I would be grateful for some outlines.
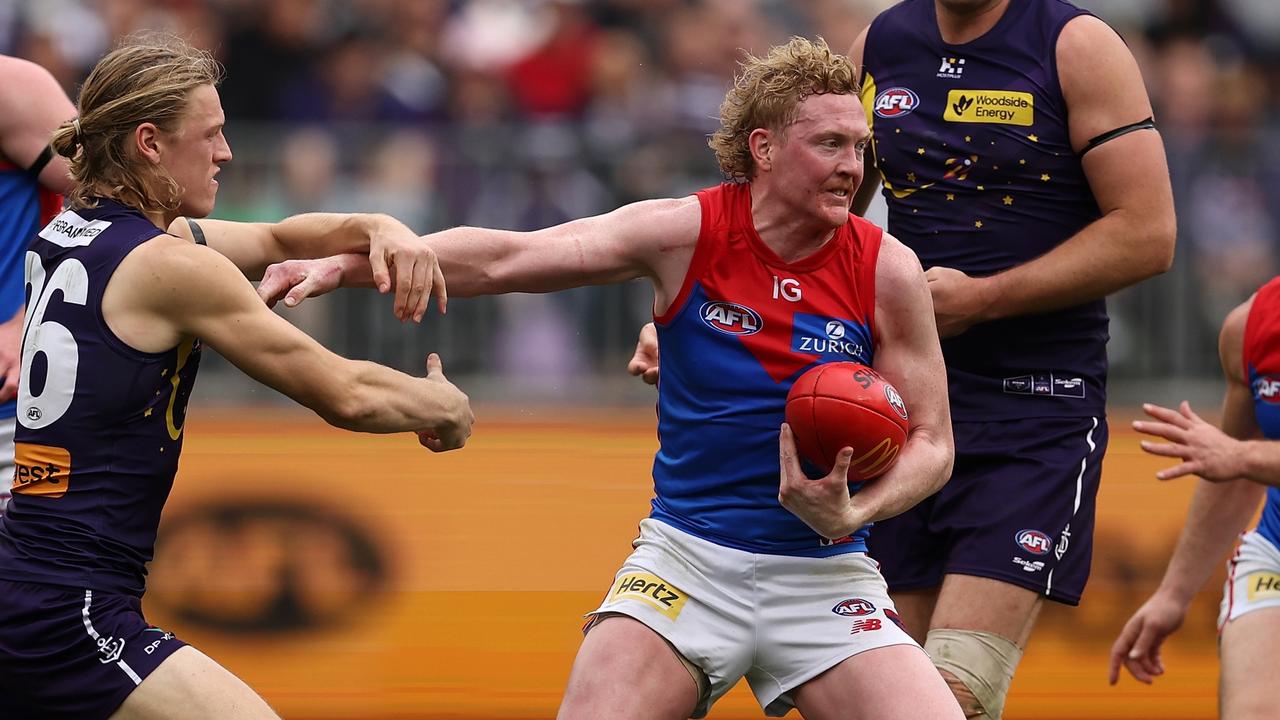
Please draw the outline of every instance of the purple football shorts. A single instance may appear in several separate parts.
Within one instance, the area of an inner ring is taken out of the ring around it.
[[[945,574],[962,574],[990,578],[1033,590],[1061,603],[1077,605],[1089,575],[1097,489],[1108,436],[1106,418],[1037,418],[1000,422],[954,422],[956,458],[952,477],[943,489],[904,514],[875,524],[869,537],[869,554],[880,563],[891,592],[939,587]]]
[[[0,579],[0,694],[0,715],[7,720],[104,720],[114,713],[128,696],[162,661],[186,644],[166,631],[148,625],[142,616],[140,598]]]

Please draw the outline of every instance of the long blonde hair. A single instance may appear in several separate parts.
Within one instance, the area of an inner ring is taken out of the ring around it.
[[[50,139],[54,152],[69,158],[73,187],[68,196],[72,208],[91,205],[90,196],[107,196],[144,211],[176,209],[183,191],[168,172],[139,158],[131,145],[135,128],[141,123],[150,122],[166,133],[176,132],[186,111],[190,91],[202,85],[217,85],[223,79],[223,69],[209,53],[195,48],[173,34],[133,35],[97,63],[82,86],[77,102],[79,118],[62,124]]]
[[[792,121],[798,104],[810,96],[825,94],[859,94],[857,76],[851,61],[843,55],[832,52],[822,37],[814,41],[794,36],[787,44],[773,47],[763,59],[747,54],[733,86],[728,92],[720,108],[721,127],[710,137],[708,144],[715,153],[722,172],[733,180],[751,180],[756,170],[748,142],[751,133],[758,127],[781,131]]]

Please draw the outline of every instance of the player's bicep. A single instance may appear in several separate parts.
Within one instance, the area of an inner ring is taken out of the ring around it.
[[[1059,82],[1068,110],[1068,125],[1073,148],[1078,152],[1084,151],[1092,140],[1151,118],[1152,108],[1137,61],[1118,34],[1098,18],[1086,15],[1075,18],[1066,25],[1059,37],[1056,49]],[[1129,135],[1151,134],[1152,130],[1137,130]]]
[[[335,363],[341,359],[263,305],[250,285],[228,259],[201,248],[183,249],[188,257],[171,264],[167,273],[173,294],[173,298],[161,298],[159,309],[180,333],[197,337],[251,377],[313,408],[317,407],[321,395],[333,392]]]
[[[167,228],[170,234],[196,242],[195,233],[199,233],[204,244],[229,260],[243,275],[254,277],[269,263],[280,260],[281,251],[268,223],[250,223],[179,217]]]
[[[882,243],[876,277],[876,312],[875,321],[877,340],[874,366],[901,391],[909,409],[912,428],[922,427],[950,435],[950,422],[945,367],[938,337],[931,300],[919,261],[911,251],[886,233]]]

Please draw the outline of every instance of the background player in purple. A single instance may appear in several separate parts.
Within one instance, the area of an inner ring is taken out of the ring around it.
[[[70,179],[66,160],[54,154],[49,147],[49,138],[59,125],[74,116],[76,110],[53,76],[44,68],[22,59],[0,55],[0,377],[4,378],[0,391],[0,515],[7,505],[12,474],[13,440],[24,306],[23,285],[23,255],[32,235],[59,210],[62,194],[70,188]]]
[[[166,631],[146,625],[140,603],[160,515],[174,478],[184,435],[185,411],[204,342],[249,374],[311,408],[335,426],[369,432],[416,431],[422,444],[437,452],[462,446],[473,422],[467,397],[445,379],[437,356],[427,358],[427,378],[412,377],[375,364],[338,358],[265,307],[245,277],[282,258],[367,250],[384,287],[390,283],[384,259],[392,256],[404,302],[417,301],[413,288],[444,298],[434,257],[407,227],[385,216],[302,215],[273,225],[191,221],[213,211],[219,167],[231,159],[216,85],[222,71],[211,57],[171,37],[126,44],[101,59],[83,85],[78,118],[57,130],[51,144],[69,163],[74,180],[69,207],[38,232],[24,258],[29,296],[23,334],[14,498],[0,524],[0,687],[4,717],[49,719],[275,718],[266,703],[229,671]]]
[[[1280,674],[1275,662],[1275,647],[1280,638],[1280,304],[1280,280],[1273,280],[1227,316],[1222,327],[1218,348],[1227,387],[1222,406],[1221,430],[1200,418],[1185,401],[1177,410],[1149,404],[1143,408],[1154,420],[1134,422],[1134,429],[1160,437],[1164,442],[1145,440],[1142,447],[1149,453],[1181,459],[1181,463],[1156,474],[1162,481],[1193,475],[1200,477],[1180,538],[1160,586],[1127,622],[1110,651],[1110,682],[1116,683],[1121,664],[1138,680],[1147,684],[1166,671],[1160,654],[1164,642],[1185,620],[1191,600],[1208,579],[1214,564],[1224,558],[1238,537],[1239,543],[1230,559],[1219,618],[1220,653],[1219,717],[1235,720],[1275,716],[1275,690]],[[1258,527],[1240,537],[1261,503],[1265,503]]]
[[[822,44],[796,38],[760,59],[750,57],[722,105],[721,128],[710,142],[730,182],[683,198],[642,201],[605,214],[530,233],[458,227],[429,237],[456,293],[539,292],[646,277],[654,284],[654,314],[668,348],[667,374],[659,391],[659,451],[655,459],[653,512],[588,628],[560,710],[560,718],[683,718],[704,716],[714,701],[745,676],[767,714],[778,717],[796,706],[806,718],[959,718],[960,710],[926,657],[899,625],[875,565],[864,553],[866,524],[900,512],[935,490],[947,475],[951,453],[942,362],[922,271],[909,249],[849,212],[868,136],[851,63]],[[872,363],[899,389],[912,411],[909,439],[892,471],[853,494],[847,479],[848,448],[829,475],[813,482],[802,474],[790,430],[782,423],[786,392],[805,368],[838,359]],[[269,301],[286,295],[290,304],[337,284],[315,272],[316,263],[298,262],[270,270],[259,289]],[[368,282],[368,263],[359,257],[336,259],[345,285]],[[846,341],[821,353],[804,350],[805,340],[834,326]]]
[[[924,265],[945,356],[957,455],[952,478],[941,493],[877,527],[870,541],[908,630],[923,642],[970,717],[1000,717],[1013,674],[1045,598],[1077,605],[1090,567],[1095,499],[1105,447],[1106,295],[1168,269],[1176,230],[1165,154],[1136,62],[1122,41],[1104,22],[1062,0],[905,0],[878,16],[850,50],[862,73],[862,95],[873,137],[872,155],[889,209],[888,229],[916,252]],[[652,382],[658,373],[653,331],[645,328],[629,370]],[[878,187],[874,180],[863,184],[852,208],[862,213]]]

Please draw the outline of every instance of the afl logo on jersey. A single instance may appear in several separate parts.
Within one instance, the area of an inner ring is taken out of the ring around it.
[[[1280,380],[1269,376],[1262,376],[1253,381],[1252,388],[1255,398],[1270,404],[1275,404],[1280,403]]]
[[[713,329],[729,335],[750,335],[759,332],[763,325],[763,320],[757,312],[745,306],[735,303],[720,301],[710,301],[703,304],[700,310],[700,315],[704,323]]]
[[[874,109],[875,115],[881,118],[892,118],[908,115],[920,105],[918,95],[909,89],[901,87],[893,87],[885,90],[878,94],[874,103]]]
[[[1023,550],[1031,554],[1042,556],[1048,554],[1052,547],[1052,542],[1048,535],[1040,531],[1032,529],[1025,529],[1016,533],[1015,540],[1016,544]]]

